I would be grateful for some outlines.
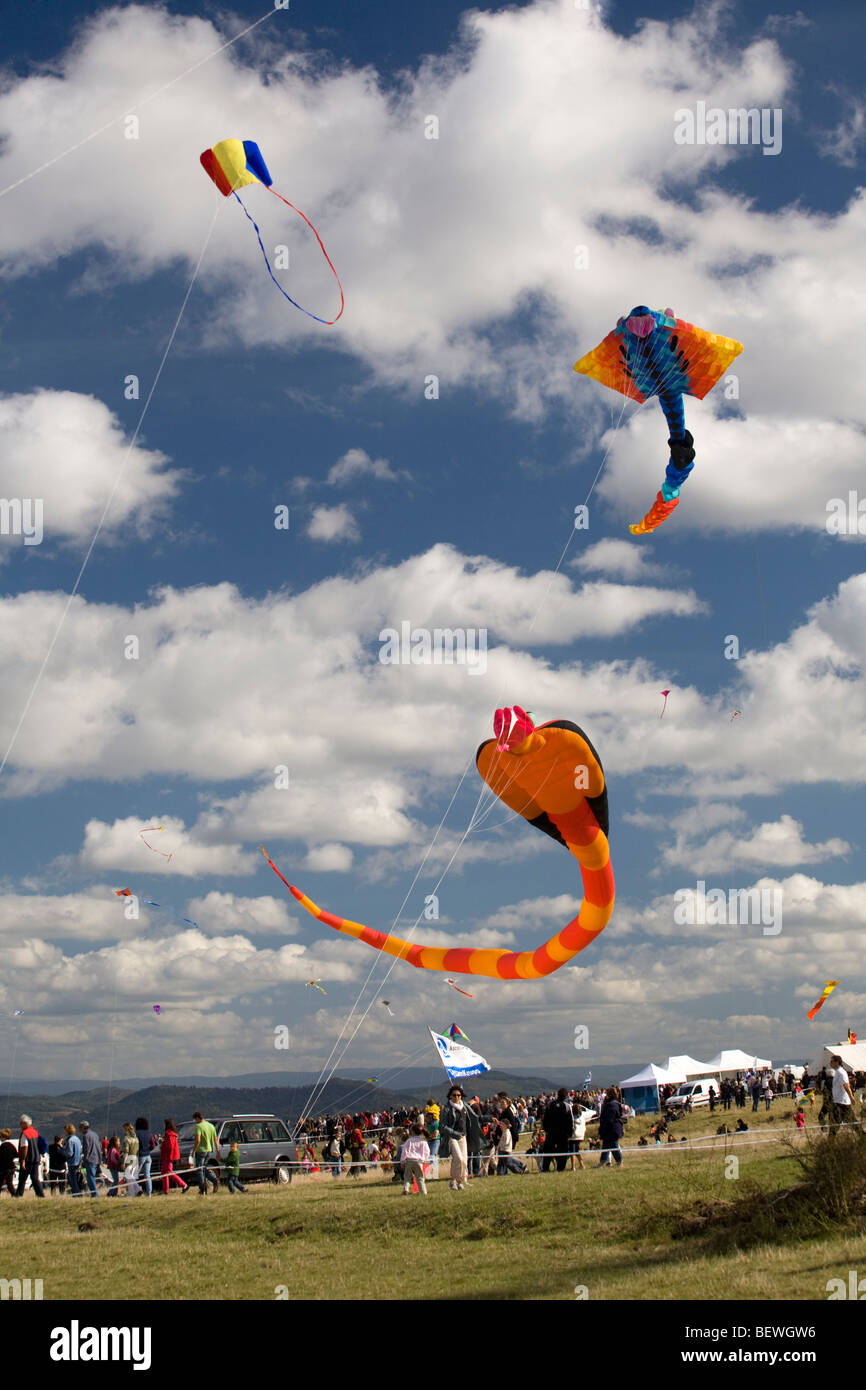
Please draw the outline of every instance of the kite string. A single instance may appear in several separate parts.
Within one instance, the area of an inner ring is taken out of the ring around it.
[[[308,1099],[306,1113],[302,1112],[298,1124],[304,1119],[321,1093],[345,1055],[347,1050],[380,994],[390,973],[390,969],[377,987],[366,1010],[330,1070],[327,1077],[317,1093],[315,1088]],[[469,769],[468,763],[432,840],[398,911],[392,923],[389,936],[399,921],[400,916],[439,834]],[[327,1060],[323,1067],[316,1084],[317,1088],[326,1070],[330,1064],[370,982],[375,971],[380,962],[377,954],[347,1018]],[[417,926],[421,916],[420,912],[411,930]]]
[[[347,1040],[340,1055],[337,1059],[332,1069],[331,1076],[342,1060],[351,1044],[367,1017],[376,1002],[379,995],[389,979],[391,973],[398,963],[398,959],[395,958],[391,960],[383,978],[379,983],[375,992],[366,1009],[359,1019],[352,1033]],[[449,861],[435,885],[433,891],[435,893],[443,882],[461,849],[463,844],[469,833],[469,826],[467,826],[453,852]],[[407,936],[411,939],[412,934],[417,927],[424,912],[419,913],[414,922],[408,931]],[[378,952],[370,974],[379,960]],[[392,926],[393,927],[399,919],[399,913]],[[409,894],[411,888],[404,899],[404,906]],[[480,793],[476,804],[476,810],[481,795]],[[391,932],[387,933],[390,937]],[[416,881],[418,875],[416,872]],[[419,867],[418,873],[421,872]],[[366,981],[364,987],[366,989]],[[452,796],[452,803],[454,798]]]
[[[217,203],[216,209],[176,319],[136,426],[74,583],[65,604],[22,711],[0,763],[1,776],[19,735],[80,585],[90,559],[126,470],[127,465],[140,434],[146,416],[173,344],[210,241],[222,203]]]
[[[22,1025],[20,1019],[15,1034],[11,1065],[4,1117],[4,1125],[8,1122],[12,1088],[14,1081],[17,1052],[19,1043]]]
[[[128,115],[131,109],[140,109],[215,57],[229,48],[273,15],[276,7],[272,6],[264,15],[244,29],[233,38],[212,51],[203,58],[145,97],[126,106],[123,112],[16,181],[0,190],[0,198],[27,182],[96,138]]]
[[[376,1077],[376,1084],[382,1086],[386,1083],[390,1087],[394,1081],[415,1063],[428,1053],[429,1043],[425,1042],[420,1048],[402,1058],[397,1065],[384,1069],[381,1075]],[[362,1094],[367,1083],[361,1081],[357,1086],[332,1103],[334,1113],[339,1114],[341,1107],[354,1101],[357,1096]]]
[[[395,962],[392,962],[384,977],[379,983],[365,1011],[332,1067],[320,1091],[316,1095],[312,1093],[308,1100],[306,1114],[302,1113],[298,1123],[301,1123],[312,1108],[313,1101],[317,1098],[342,1060],[385,985]],[[462,776],[421,863],[388,932],[389,937],[399,921],[403,909],[426,862],[469,769],[468,763]],[[331,1061],[351,1021],[365,991],[380,961],[377,954],[348,1016],[327,1060],[320,1073],[318,1085],[324,1073]],[[448,865],[434,888],[434,893],[443,879],[468,833],[468,826]],[[409,930],[410,937],[420,921],[422,914],[420,912]],[[487,789],[483,785],[476,802],[476,811],[482,795]]]
[[[307,1112],[311,1109],[324,1075],[351,1021],[363,995],[379,963],[378,954],[374,959],[367,975],[332,1047],[331,1052],[323,1065],[307,1103]],[[461,777],[420,864],[392,924],[393,930],[433,848],[469,770],[472,762],[467,762]],[[298,1121],[299,1125],[306,1116],[303,1110]],[[279,874],[283,882],[288,882]],[[329,1075],[333,1075],[333,1067]]]

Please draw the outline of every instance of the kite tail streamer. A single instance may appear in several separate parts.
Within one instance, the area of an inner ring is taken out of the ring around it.
[[[338,274],[331,260],[316,228],[303,212],[277,192],[271,185],[269,191],[300,216],[312,231],[319,245],[323,255],[332,272],[340,292],[341,303],[339,311],[334,320],[329,321],[319,320],[329,326],[341,318],[344,308],[344,298],[342,285]]]
[[[580,863],[584,894],[579,914],[556,935],[534,950],[521,952],[471,947],[440,948],[415,944],[327,912],[286,880],[262,848],[265,858],[301,905],[313,916],[327,925],[395,958],[404,960],[418,968],[457,974],[478,975],[500,980],[537,979],[549,975],[593,942],[610,920],[614,906],[615,888],[607,838],[588,804],[584,800],[569,816],[565,845]]]
[[[261,235],[258,225],[249,213],[236,191],[233,190],[233,194],[242,208],[246,217],[253,225],[268,272],[271,279],[279,291],[288,302],[305,314],[323,325],[332,326],[342,315],[344,308],[344,297],[341,282],[316,229],[306,216],[287,200],[270,188],[269,190],[302,218],[314,233],[326,260],[337,282],[341,300],[339,312],[333,320],[326,320],[304,308],[287,293],[274,275]]]
[[[683,402],[681,392],[659,392],[659,400],[670,430],[669,444],[671,455],[666,470],[665,480],[651,508],[641,521],[629,526],[630,532],[635,535],[644,534],[654,530],[666,520],[678,504],[680,489],[694,467],[693,437],[685,428]]]
[[[640,535],[652,531],[665,521],[676,508],[679,501],[678,496],[666,501],[661,490],[659,491],[651,508],[645,516],[639,523],[631,524],[628,530],[635,535]]]

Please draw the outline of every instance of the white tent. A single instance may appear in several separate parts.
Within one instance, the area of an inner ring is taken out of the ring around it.
[[[627,1100],[637,1113],[656,1113],[659,1109],[659,1087],[671,1083],[679,1085],[687,1079],[684,1073],[660,1067],[650,1062],[642,1071],[620,1083],[621,1089],[627,1093]]]
[[[748,1054],[740,1050],[727,1050],[719,1053],[708,1064],[712,1071],[722,1076],[735,1076],[737,1072],[743,1072],[756,1069],[772,1069],[772,1062],[767,1059],[763,1059],[753,1054]]]
[[[810,1075],[814,1075],[830,1065],[830,1058],[835,1055],[840,1056],[845,1067],[849,1072],[866,1072],[866,1042],[859,1042],[853,1045],[846,1042],[835,1045],[824,1045],[821,1051],[809,1068]]]
[[[669,1057],[664,1065],[664,1069],[676,1073],[681,1073],[680,1081],[713,1075],[716,1069],[712,1063],[703,1063],[687,1054]]]
[[[672,1083],[681,1085],[687,1078],[684,1072],[670,1071],[651,1062],[640,1072],[620,1083],[620,1089],[624,1089],[655,1084],[657,1086]]]

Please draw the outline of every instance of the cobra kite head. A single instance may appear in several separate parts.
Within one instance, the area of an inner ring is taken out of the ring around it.
[[[512,708],[497,709],[494,718],[494,735],[496,739],[498,751],[512,751],[529,737],[536,727],[529,714],[520,707],[516,706]]]

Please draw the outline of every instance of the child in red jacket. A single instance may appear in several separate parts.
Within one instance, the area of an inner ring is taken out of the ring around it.
[[[179,1143],[175,1125],[172,1119],[165,1119],[164,1124],[164,1135],[161,1147],[161,1172],[163,1179],[163,1194],[168,1194],[171,1180],[175,1181],[183,1191],[187,1190],[187,1185],[173,1169],[173,1164],[180,1161]]]

